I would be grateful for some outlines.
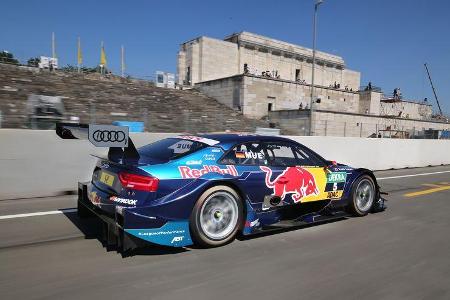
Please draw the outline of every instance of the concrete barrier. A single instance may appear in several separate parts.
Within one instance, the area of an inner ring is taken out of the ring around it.
[[[106,155],[106,149],[96,148],[87,141],[77,140],[63,140],[56,136],[55,131],[44,131],[13,129],[0,129],[0,199],[9,199],[50,196],[77,189],[77,181],[89,181],[96,159],[89,154]],[[289,137],[309,147],[328,159],[356,166],[364,167],[375,170],[381,170],[394,168],[419,167],[433,165],[450,164],[450,140],[411,140],[377,139],[334,137]],[[141,133],[131,134],[133,140],[138,147],[175,134]]]

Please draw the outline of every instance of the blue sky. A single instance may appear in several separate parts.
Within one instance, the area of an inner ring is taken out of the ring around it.
[[[176,71],[176,54],[180,43],[200,35],[221,38],[233,32],[248,31],[309,47],[312,45],[312,18],[313,0],[281,1],[266,0],[188,1],[115,1],[49,1],[27,1],[15,0],[7,2],[7,9],[2,9],[0,21],[0,49],[10,50],[21,60],[27,60],[30,56],[51,55],[51,32],[55,31],[57,43],[57,55],[62,65],[76,64],[76,51],[77,36],[81,37],[85,65],[92,66],[99,64],[99,43],[104,40],[109,68],[118,73],[120,68],[120,45],[125,45],[127,73],[140,77],[153,76],[156,70]],[[373,85],[382,87],[385,92],[390,92],[396,87],[400,87],[406,98],[419,100],[427,97],[437,109],[423,65],[424,61],[428,63],[444,112],[450,113],[450,0],[325,0],[319,11],[318,24],[318,49],[342,56],[345,60],[348,68],[360,71],[362,75],[362,84],[372,81]]]

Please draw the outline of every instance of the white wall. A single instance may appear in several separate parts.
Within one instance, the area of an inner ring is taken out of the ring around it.
[[[76,190],[78,181],[89,180],[96,160],[89,154],[106,154],[106,149],[96,148],[87,141],[75,140],[63,140],[57,137],[54,131],[44,131],[13,129],[0,129],[0,200],[31,197],[38,197],[56,195],[63,192]],[[348,164],[377,170],[394,168],[419,167],[431,165],[450,164],[450,141],[440,140],[403,140],[332,137],[291,137],[316,151],[328,159]],[[142,133],[132,135],[133,140],[138,147],[162,138],[177,135],[175,134]]]
[[[89,154],[106,155],[107,149],[94,147],[89,141],[81,140],[62,140],[56,135],[55,131],[45,130],[0,129],[0,199],[9,199],[46,196],[56,195],[63,192],[76,190],[78,181],[90,180],[96,159]],[[174,134],[132,134],[132,139],[137,147]]]
[[[450,140],[401,139],[380,139],[368,138],[346,137],[334,137],[306,136],[304,137],[289,137],[312,149],[327,159],[350,165],[356,167],[363,167],[374,170],[379,170],[396,169],[410,167],[419,167],[432,166],[444,164],[450,164]]]

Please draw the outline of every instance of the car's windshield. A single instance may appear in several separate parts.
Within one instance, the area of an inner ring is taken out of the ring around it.
[[[168,161],[179,158],[181,157],[199,150],[207,146],[206,144],[199,142],[195,141],[176,138],[167,138],[142,147],[138,149],[139,154],[153,160],[164,161]]]

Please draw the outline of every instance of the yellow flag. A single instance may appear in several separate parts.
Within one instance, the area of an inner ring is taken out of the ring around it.
[[[78,54],[77,56],[78,60],[78,64],[81,65],[83,61],[82,53],[81,48],[81,41],[79,37],[78,40]]]
[[[103,43],[102,41],[101,52],[100,61],[100,65],[103,65],[105,68],[107,64],[106,56],[103,44]]]

